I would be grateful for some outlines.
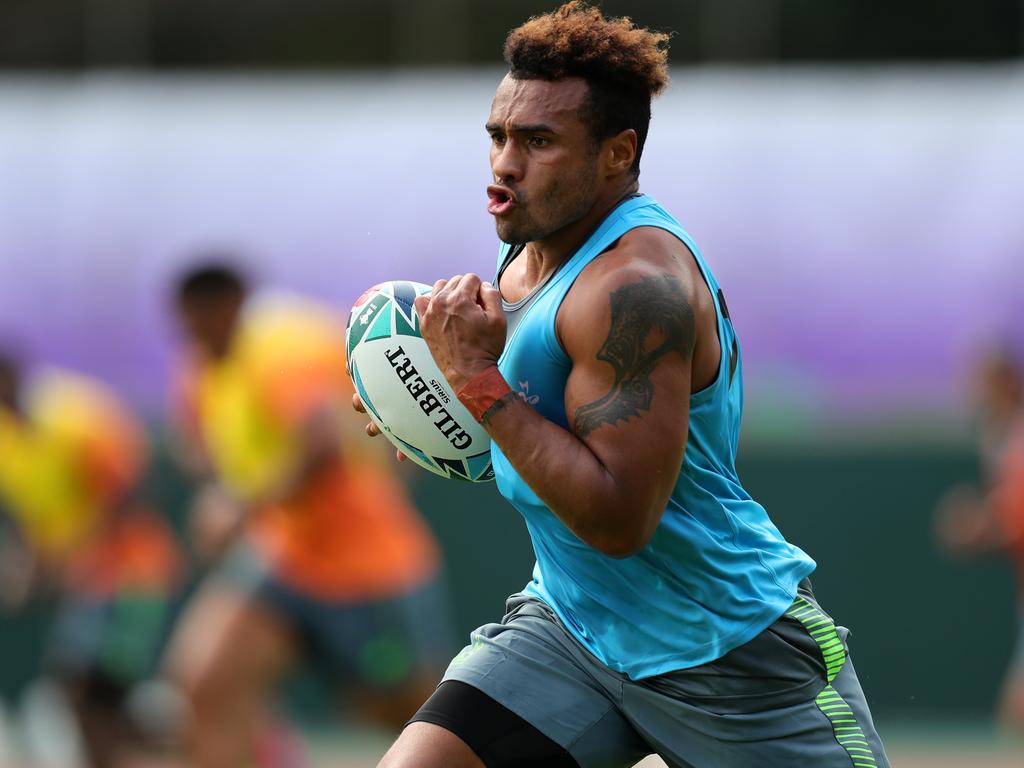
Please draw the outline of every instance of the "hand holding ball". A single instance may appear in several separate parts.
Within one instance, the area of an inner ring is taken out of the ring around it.
[[[391,281],[374,286],[360,297],[351,311],[346,332],[346,347],[349,371],[358,394],[370,418],[395,446],[412,461],[440,476],[474,482],[493,480],[489,436],[461,403],[433,357],[421,334],[419,317],[414,306],[417,297],[430,295],[431,287],[408,281]]]

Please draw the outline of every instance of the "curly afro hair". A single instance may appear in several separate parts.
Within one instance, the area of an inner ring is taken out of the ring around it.
[[[504,47],[504,56],[513,78],[551,80],[579,77],[587,81],[591,93],[583,118],[590,123],[594,141],[599,141],[631,128],[637,132],[637,153],[632,172],[639,174],[639,162],[649,127],[651,99],[663,90],[668,82],[667,52],[669,35],[638,27],[628,17],[608,19],[597,9],[580,0],[572,0],[551,13],[534,17],[508,34]]]

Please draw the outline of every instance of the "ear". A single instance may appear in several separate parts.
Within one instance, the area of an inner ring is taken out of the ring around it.
[[[606,162],[606,172],[609,177],[629,172],[636,158],[637,144],[637,135],[635,129],[626,129],[605,141],[604,153]]]

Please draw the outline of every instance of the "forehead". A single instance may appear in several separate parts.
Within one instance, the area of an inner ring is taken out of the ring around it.
[[[586,81],[581,78],[573,77],[554,81],[534,79],[516,79],[507,74],[498,87],[492,104],[489,123],[504,125],[535,125],[546,124],[554,127],[581,122],[580,110],[589,92]]]

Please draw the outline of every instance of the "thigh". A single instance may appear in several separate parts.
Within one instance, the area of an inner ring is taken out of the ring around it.
[[[233,583],[212,575],[197,591],[186,606],[173,631],[165,659],[165,667],[175,681],[191,694],[201,691],[207,694],[227,697],[267,689],[295,663],[296,651],[295,636],[287,620],[259,601],[253,594],[242,591]]]
[[[618,677],[601,666],[577,644],[546,605],[532,598],[513,595],[508,604],[508,613],[500,623],[485,625],[472,633],[470,643],[450,664],[443,680],[464,683],[478,690],[520,718],[567,752],[581,768],[618,768],[632,765],[651,751],[618,710],[617,693]],[[466,723],[460,722],[451,727],[462,728]]]
[[[460,681],[444,681],[413,717],[409,727],[427,724],[443,729],[452,735],[445,742],[459,747],[432,748],[431,759],[441,754],[447,754],[468,749],[473,755],[477,764],[482,764],[490,768],[519,768],[524,765],[533,768],[579,768],[579,764],[566,749],[543,734],[536,727],[478,689]],[[416,729],[408,734],[432,733]],[[408,754],[417,756],[417,750],[408,748]],[[421,737],[417,735],[414,740],[420,741]],[[442,760],[438,765],[447,765]]]
[[[629,684],[624,694],[623,711],[632,724],[673,768],[701,768],[710,765],[722,768],[745,768],[751,764],[770,768],[809,765],[842,768],[885,768],[889,765],[848,653],[846,628],[836,626],[807,593],[798,597],[788,612],[755,640],[711,665]]]
[[[447,729],[429,722],[412,722],[407,725],[399,737],[379,763],[378,768],[485,768],[485,764],[462,739]]]

